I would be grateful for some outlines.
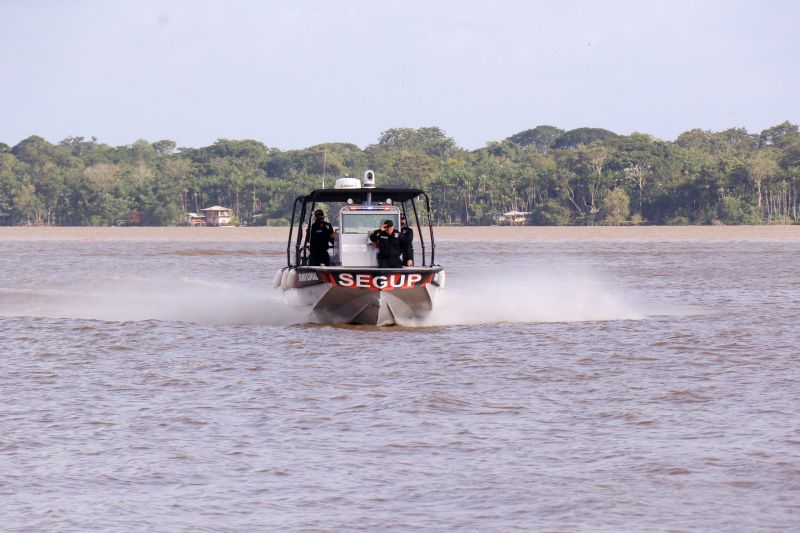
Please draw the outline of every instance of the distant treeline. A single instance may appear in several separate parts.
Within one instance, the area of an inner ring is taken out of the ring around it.
[[[184,224],[187,213],[217,204],[233,209],[235,223],[286,224],[294,198],[346,174],[359,178],[368,167],[376,171],[379,186],[421,187],[430,193],[436,224],[490,225],[502,220],[499,216],[512,210],[527,213],[519,216],[535,225],[598,224],[732,224],[797,223],[800,209],[800,135],[797,125],[787,121],[755,135],[739,128],[716,132],[693,129],[682,134],[672,143],[644,134],[618,135],[605,129],[581,128],[567,131],[551,126],[538,126],[472,152],[461,148],[438,127],[386,130],[377,142],[362,149],[353,144],[330,143],[299,150],[281,151],[256,141],[222,139],[204,148],[178,148],[173,140],[139,141],[129,146],[115,147],[74,136],[54,145],[35,135],[12,147],[0,142],[0,224],[109,225],[139,219],[146,225]]]

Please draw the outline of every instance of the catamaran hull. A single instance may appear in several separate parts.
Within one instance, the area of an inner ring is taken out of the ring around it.
[[[297,272],[300,280],[297,287],[284,291],[289,304],[309,307],[314,320],[324,323],[337,323],[382,326],[409,324],[424,319],[433,309],[435,297],[444,280],[441,268],[405,270],[395,269],[360,271],[345,270],[334,267],[300,267]]]

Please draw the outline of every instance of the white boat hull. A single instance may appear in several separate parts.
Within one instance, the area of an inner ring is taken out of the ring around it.
[[[314,319],[324,323],[337,323],[385,326],[411,323],[425,318],[433,308],[435,296],[442,284],[444,277],[440,267],[427,267],[398,269],[323,267],[299,267],[296,272],[294,287],[288,287],[285,294],[291,304],[309,307]]]

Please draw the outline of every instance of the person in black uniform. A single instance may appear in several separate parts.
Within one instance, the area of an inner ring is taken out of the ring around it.
[[[403,248],[402,257],[402,262],[404,266],[410,267],[414,265],[414,258],[413,243],[414,233],[412,228],[407,223],[405,214],[401,214],[400,222],[401,228],[400,230]]]
[[[370,241],[372,241],[378,249],[378,263],[379,267],[388,268],[397,268],[402,267],[401,255],[403,250],[402,240],[400,232],[395,229],[392,220],[387,219],[383,223],[380,228],[372,232],[369,236]]]
[[[330,266],[331,262],[328,248],[333,244],[334,234],[334,230],[332,225],[324,220],[324,212],[321,210],[315,210],[315,220],[310,229],[309,266],[322,266],[320,265]]]

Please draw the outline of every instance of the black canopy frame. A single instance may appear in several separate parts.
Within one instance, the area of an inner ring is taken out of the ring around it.
[[[307,265],[310,230],[313,220],[313,214],[317,203],[347,203],[351,199],[353,204],[370,205],[385,203],[388,199],[395,205],[399,205],[402,213],[408,219],[406,204],[411,206],[422,252],[422,266],[427,266],[427,258],[425,238],[421,230],[420,213],[417,206],[418,200],[424,200],[424,210],[422,214],[426,215],[430,246],[430,266],[435,265],[435,247],[430,200],[427,193],[419,189],[361,188],[357,189],[318,189],[304,196],[297,197],[294,202],[289,237],[286,250],[288,267]],[[292,260],[292,246],[294,238],[294,262]],[[302,229],[306,225],[305,238]],[[294,237],[295,228],[298,234]]]

